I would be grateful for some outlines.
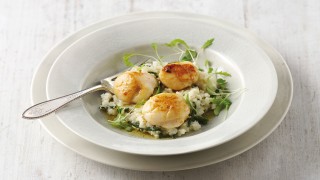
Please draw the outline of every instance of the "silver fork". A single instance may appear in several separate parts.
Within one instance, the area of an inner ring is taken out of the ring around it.
[[[26,119],[35,119],[43,117],[48,115],[56,111],[64,106],[69,103],[81,97],[90,93],[102,90],[107,91],[113,93],[113,84],[115,79],[122,73],[130,69],[131,68],[128,68],[116,74],[101,80],[99,85],[86,89],[67,95],[53,99],[39,103],[30,107],[23,112],[22,117]],[[139,66],[148,61],[148,59],[137,63],[134,65]]]

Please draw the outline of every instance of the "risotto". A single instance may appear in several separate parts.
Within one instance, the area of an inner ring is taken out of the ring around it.
[[[178,61],[173,63],[163,62],[163,57],[159,55],[157,50],[158,44],[153,43],[151,47],[155,50],[155,56],[139,54],[125,54],[123,58],[126,65],[131,66],[130,58],[134,56],[148,57],[150,60],[140,66],[133,66],[130,71],[125,72],[116,79],[114,85],[114,94],[107,92],[101,95],[102,102],[99,108],[109,115],[108,121],[112,126],[129,131],[138,131],[152,135],[156,138],[169,137],[178,137],[192,131],[196,131],[208,123],[209,119],[205,117],[205,113],[211,112],[217,117],[222,110],[228,110],[232,104],[228,97],[232,94],[228,91],[226,78],[231,76],[229,73],[221,71],[216,68],[212,67],[210,61],[206,59],[204,67],[200,68],[197,64],[197,59],[200,53],[213,44],[213,39],[207,40],[200,50],[194,50],[181,39],[176,39],[164,45],[181,53]]]

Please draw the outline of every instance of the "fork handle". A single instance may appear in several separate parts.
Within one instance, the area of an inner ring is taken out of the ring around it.
[[[106,87],[105,87],[101,85],[98,85],[93,87],[83,90],[67,95],[50,100],[46,101],[40,103],[30,107],[26,110],[23,112],[22,117],[26,119],[35,119],[43,117],[52,113],[69,103],[76,99],[77,99],[89,93],[101,90],[106,90]]]

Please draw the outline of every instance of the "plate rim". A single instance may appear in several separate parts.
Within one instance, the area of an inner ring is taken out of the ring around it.
[[[232,157],[243,152],[257,144],[270,134],[281,122],[288,110],[292,101],[293,87],[292,77],[291,77],[289,68],[288,67],[284,60],[279,53],[274,50],[271,46],[268,47],[272,49],[272,51],[274,51],[281,58],[290,78],[291,89],[290,94],[290,99],[286,109],[283,113],[282,117],[279,120],[273,128],[272,127],[268,133],[267,133],[257,141],[246,148],[243,149],[232,155],[230,155],[222,159],[221,159],[217,161],[221,161]],[[32,101],[33,103],[38,99],[34,96],[34,92],[36,88],[35,85],[37,77],[38,79],[37,75],[42,66],[46,65],[45,59],[46,61],[53,52],[52,52],[62,46],[63,43],[68,43],[65,41],[69,41],[76,36],[75,34],[66,38],[62,41],[50,51],[48,53],[43,60],[39,65],[35,73],[32,81],[31,92]],[[91,158],[71,147],[67,144],[58,139],[54,135],[49,129],[49,127],[46,127],[46,123],[44,119],[40,121],[42,125],[49,133],[52,136],[61,143],[78,153],[91,159],[93,158]],[[206,165],[214,163],[215,162],[211,162],[211,163],[204,164],[196,166],[190,167],[189,168],[197,167]],[[188,169],[188,167],[184,167],[186,168],[178,168],[172,170]],[[93,28],[90,26],[86,28]],[[105,20],[101,22],[102,24]],[[102,162],[106,164],[108,163],[104,162]],[[85,30],[81,31],[82,33]],[[113,164],[108,164],[111,165]],[[130,168],[133,169],[135,168]]]
[[[272,100],[262,106],[269,107],[264,109],[256,115],[258,115],[255,121],[250,122],[248,126],[244,127],[240,130],[238,130],[231,134],[225,137],[228,138],[223,140],[219,139],[214,144],[208,142],[204,143],[200,146],[191,146],[188,148],[179,149],[175,148],[174,151],[170,152],[161,150],[155,151],[142,151],[138,148],[131,149],[127,147],[115,147],[102,144],[92,138],[86,137],[82,134],[75,130],[64,122],[59,115],[57,115],[58,119],[68,128],[80,136],[89,141],[98,145],[103,146],[107,148],[120,151],[134,154],[147,155],[172,155],[188,153],[210,148],[229,141],[242,134],[259,122],[264,115],[268,112],[269,108],[271,107],[276,96],[278,83],[277,76],[276,72],[272,63],[269,57],[266,61],[271,66],[268,68],[275,72],[271,76],[275,78],[276,82],[274,83],[275,87],[270,90],[272,96]],[[120,21],[115,24],[108,24],[108,27],[111,27],[117,24],[121,24],[126,22],[130,22],[133,20],[141,20],[157,18],[185,18],[189,17],[194,18],[191,20],[199,21],[202,17],[202,21],[209,24],[221,24],[221,28],[222,28],[234,31],[238,30],[231,26],[231,27],[227,24],[216,19],[206,16],[192,14],[179,13],[179,17],[176,16],[176,14],[160,13],[161,14],[153,13],[147,13],[152,15],[145,19],[144,13],[140,13],[136,18],[137,19],[133,18],[129,21]],[[258,45],[252,42],[251,37],[252,35],[247,33],[246,29],[239,29],[238,34],[242,37],[249,40],[248,41],[256,46],[265,53]],[[102,27],[78,39],[80,40],[106,27]],[[72,45],[65,49],[66,52],[75,42]],[[49,74],[48,79],[52,71],[51,67]],[[210,132],[206,132],[203,136],[208,133]],[[57,60],[53,63],[56,64]],[[213,20],[210,23],[209,20]],[[187,139],[182,139],[185,141]],[[48,93],[48,87],[47,90]]]

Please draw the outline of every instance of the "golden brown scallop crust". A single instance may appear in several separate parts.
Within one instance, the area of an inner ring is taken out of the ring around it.
[[[144,119],[148,122],[153,125],[160,126],[166,128],[173,128],[178,127],[184,123],[184,122],[187,118],[190,112],[190,108],[182,96],[174,93],[162,93],[152,97],[147,101],[143,107],[142,112],[144,115]]]
[[[197,69],[192,63],[188,62],[180,62],[176,63],[170,63],[163,67],[159,74],[159,77],[162,83],[168,87],[174,90],[181,90],[185,88],[190,86],[198,80],[198,71]]]
[[[158,108],[159,111],[166,111],[171,108],[178,109],[179,109],[179,102],[180,99],[176,94],[172,93],[164,93],[157,95],[153,97],[152,98],[153,102],[157,105],[153,108]]]

